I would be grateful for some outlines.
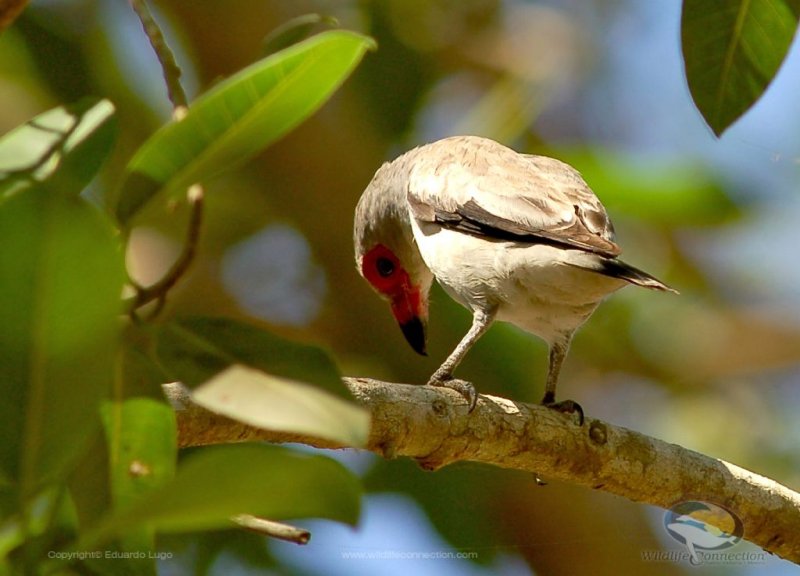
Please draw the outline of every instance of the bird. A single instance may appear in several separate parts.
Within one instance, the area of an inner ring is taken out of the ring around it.
[[[660,291],[677,292],[653,276],[620,260],[613,226],[604,207],[575,168],[559,160],[544,156],[523,154],[485,137],[465,135],[449,137],[417,147],[380,166],[358,201],[354,217],[355,268],[379,295],[387,300],[407,342],[419,354],[426,355],[429,294],[434,278],[449,296],[472,312],[472,326],[428,381],[429,385],[453,388],[466,398],[470,413],[478,402],[474,384],[452,377],[455,368],[495,321],[506,321],[544,340],[549,346],[548,370],[541,404],[564,413],[577,414],[579,424],[584,423],[583,408],[573,400],[556,401],[556,386],[574,334],[605,297],[629,284]]]

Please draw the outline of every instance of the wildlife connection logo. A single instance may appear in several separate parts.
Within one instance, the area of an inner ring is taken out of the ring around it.
[[[767,561],[767,553],[762,550],[732,550],[742,540],[743,528],[742,522],[735,514],[723,507],[712,503],[696,501],[687,501],[678,503],[666,511],[663,520],[664,531],[675,541],[680,544],[682,548],[663,550],[645,550],[641,552],[641,557],[644,562],[671,563],[688,563],[695,566],[708,565],[729,565],[760,564]]]

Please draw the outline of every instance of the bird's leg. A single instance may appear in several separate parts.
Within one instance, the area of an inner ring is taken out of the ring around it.
[[[454,350],[443,363],[434,373],[428,381],[428,385],[448,387],[457,391],[468,400],[470,412],[474,409],[477,399],[477,394],[474,387],[471,383],[460,380],[453,380],[452,373],[462,360],[468,351],[475,343],[490,327],[496,315],[496,307],[485,310],[479,309],[474,312],[472,324],[469,330]]]
[[[550,345],[549,360],[549,365],[545,393],[541,403],[545,406],[558,411],[566,413],[578,413],[579,425],[583,425],[584,415],[582,407],[576,402],[572,400],[555,401],[555,393],[561,367],[569,349],[572,334],[568,334],[562,338],[556,340]]]

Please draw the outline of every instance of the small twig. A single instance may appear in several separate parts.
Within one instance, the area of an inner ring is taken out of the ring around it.
[[[286,524],[268,520],[247,514],[241,514],[230,518],[233,522],[248,530],[274,538],[296,543],[297,544],[304,545],[309,542],[311,535],[309,531]]]
[[[184,276],[194,259],[198,245],[203,215],[204,195],[203,186],[194,183],[187,191],[187,198],[191,212],[186,238],[182,252],[164,277],[156,283],[148,287],[142,287],[135,284],[136,294],[126,305],[132,314],[143,306],[155,300],[159,300],[158,311],[162,307],[168,291]]]
[[[176,61],[173,53],[167,44],[159,26],[153,17],[147,5],[145,0],[130,0],[130,4],[142,23],[142,27],[152,46],[161,65],[170,100],[175,111],[188,107],[188,100],[180,82],[181,70]]]
[[[131,316],[135,316],[136,310],[153,301],[157,301],[157,305],[151,313],[151,317],[158,315],[164,306],[167,293],[187,271],[195,256],[202,222],[204,190],[200,184],[193,184],[186,192],[191,211],[186,241],[179,257],[164,277],[154,285],[144,288],[131,281],[137,293],[126,304]],[[181,70],[176,61],[173,53],[166,42],[162,32],[144,0],[130,0],[131,6],[141,21],[144,32],[148,38],[162,68],[169,98],[173,105],[173,119],[178,122],[186,115],[188,104],[187,96],[180,82]]]

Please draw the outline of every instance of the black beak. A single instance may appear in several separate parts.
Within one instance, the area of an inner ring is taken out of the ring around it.
[[[426,329],[425,325],[419,317],[415,316],[412,319],[400,325],[400,327],[406,339],[412,348],[420,355],[427,356],[426,347]]]

